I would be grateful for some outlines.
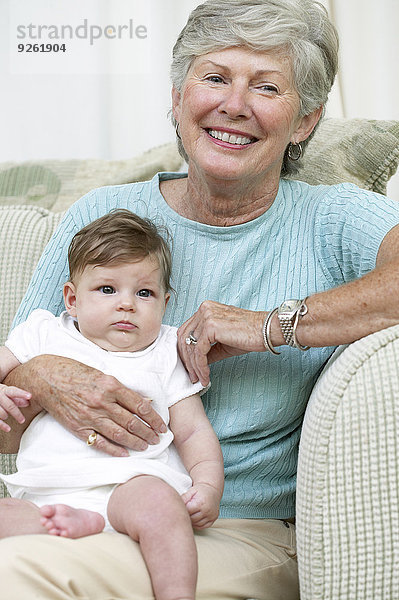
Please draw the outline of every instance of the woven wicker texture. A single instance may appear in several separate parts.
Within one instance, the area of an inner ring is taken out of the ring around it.
[[[399,472],[398,449],[399,419],[399,325],[371,335],[349,346],[330,362],[315,387],[308,406],[302,433],[298,471],[297,504],[297,532],[301,590],[301,600],[393,600],[399,598],[399,575],[398,562],[399,540]]]

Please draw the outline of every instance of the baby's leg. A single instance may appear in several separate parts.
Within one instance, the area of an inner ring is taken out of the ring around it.
[[[78,538],[99,533],[103,530],[105,525],[104,518],[98,513],[90,510],[73,508],[64,504],[55,504],[53,505],[46,505],[40,508],[41,523],[45,528],[47,533],[54,535],[71,538]]]
[[[47,533],[47,530],[41,525],[39,508],[29,501],[13,498],[4,498],[0,500],[0,538],[10,537],[18,535]]]
[[[111,524],[117,531],[128,534],[133,540],[138,541],[150,575],[156,600],[194,600],[197,575],[197,554],[190,517],[180,496],[171,486],[156,477],[144,475],[134,478],[116,488],[111,496],[108,506],[108,517]]]

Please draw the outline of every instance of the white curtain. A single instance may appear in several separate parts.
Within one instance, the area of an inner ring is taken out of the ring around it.
[[[327,109],[327,116],[392,120],[399,120],[399,71],[398,67],[399,51],[399,0],[394,0],[323,0],[338,31],[340,39],[340,70]],[[399,201],[399,172],[388,183],[388,194]]]
[[[0,69],[4,91],[0,98],[0,124],[1,130],[0,161],[48,158],[125,158],[136,155],[153,146],[174,140],[174,133],[166,115],[170,107],[169,69],[173,44],[190,11],[201,2],[197,0],[93,0],[17,0],[0,0]],[[397,65],[399,56],[399,0],[323,0],[339,31],[341,43],[340,72],[327,108],[327,116],[361,117],[375,119],[399,119],[399,82]],[[50,23],[57,18],[63,22],[81,23],[85,17],[93,24],[126,23],[129,17],[136,24],[145,23],[149,36],[141,43],[134,41],[121,49],[111,40],[88,47],[87,42],[75,59],[75,63],[69,66],[77,40],[67,42],[70,52],[53,58],[52,69],[46,68],[45,55],[23,56],[17,52],[16,24],[33,22]],[[399,200],[399,175],[390,187]],[[84,66],[87,51],[92,50],[90,62]],[[31,66],[23,66],[29,57]]]
[[[350,118],[361,117],[375,119],[399,119],[399,71],[397,66],[399,55],[399,4],[398,0],[332,0],[328,0],[327,7],[339,33],[340,39],[340,66],[339,81],[343,116]]]

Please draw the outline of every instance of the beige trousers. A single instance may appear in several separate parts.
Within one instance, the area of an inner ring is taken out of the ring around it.
[[[43,600],[154,600],[149,577],[138,545],[126,536],[116,533],[102,533],[76,540],[45,535],[18,536],[0,540],[0,597],[9,600],[29,600],[36,598]],[[197,598],[204,600],[299,600],[295,539],[295,526],[279,520],[252,520],[220,519],[209,529],[195,533],[199,557],[199,570]]]

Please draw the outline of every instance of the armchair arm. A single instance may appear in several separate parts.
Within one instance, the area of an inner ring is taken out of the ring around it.
[[[399,597],[399,571],[396,564],[399,548],[399,324],[366,337],[340,350],[329,362],[318,381],[311,396],[305,417],[299,452],[297,498],[297,535],[301,596],[301,600],[374,600]]]

